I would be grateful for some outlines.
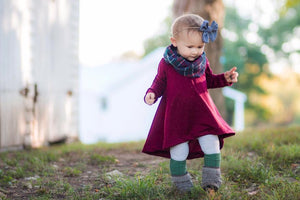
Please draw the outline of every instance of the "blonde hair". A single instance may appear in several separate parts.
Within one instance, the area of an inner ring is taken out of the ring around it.
[[[171,27],[172,38],[173,37],[179,36],[179,33],[186,30],[187,32],[192,31],[197,31],[197,29],[200,33],[200,28],[202,24],[204,21],[204,19],[198,15],[192,14],[185,14],[175,19]]]

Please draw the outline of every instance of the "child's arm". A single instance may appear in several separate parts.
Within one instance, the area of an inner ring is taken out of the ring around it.
[[[236,67],[234,67],[229,71],[224,73],[218,74],[213,74],[213,73],[210,67],[209,61],[207,59],[207,64],[205,73],[206,75],[207,88],[209,89],[212,88],[218,88],[227,86],[231,86],[233,83],[237,82],[238,73],[234,70],[236,70]]]
[[[145,103],[146,103],[149,105],[151,105],[155,103],[159,97],[161,97],[165,90],[166,86],[166,80],[165,67],[165,63],[164,59],[162,59],[159,64],[158,68],[158,72],[150,88],[148,89],[144,98]]]

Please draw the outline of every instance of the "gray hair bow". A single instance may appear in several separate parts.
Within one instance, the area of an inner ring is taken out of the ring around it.
[[[205,19],[201,26],[199,30],[203,32],[202,37],[203,42],[208,43],[209,43],[209,40],[213,41],[215,40],[217,36],[218,24],[214,21],[212,21],[211,26],[207,25],[210,23],[206,20]]]

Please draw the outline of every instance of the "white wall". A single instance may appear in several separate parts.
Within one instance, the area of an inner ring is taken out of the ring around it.
[[[81,76],[80,81],[80,140],[85,143],[94,143],[100,140],[110,142],[130,141],[135,140],[146,139],[147,135],[155,113],[158,103],[152,106],[146,105],[143,99],[146,91],[151,85],[157,71],[157,67],[162,55],[162,49],[160,49],[137,63],[113,63],[109,65],[101,66],[94,69],[82,67],[80,72]],[[107,106],[106,110],[101,108],[101,97],[107,97]],[[106,79],[106,81],[101,80]]]

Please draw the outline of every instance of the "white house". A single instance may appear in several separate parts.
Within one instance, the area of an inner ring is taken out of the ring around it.
[[[137,140],[146,138],[157,107],[158,103],[151,106],[146,105],[143,100],[146,90],[150,87],[157,72],[157,67],[165,48],[159,48],[150,54],[139,62],[115,62],[93,68],[81,67],[80,72],[80,138],[83,143],[93,143],[100,140],[110,142],[115,142]],[[242,124],[238,121],[244,119],[239,115],[235,115],[240,117],[235,120],[235,124]],[[228,95],[236,101],[235,95]],[[241,125],[238,129],[241,130]]]
[[[157,66],[162,54],[163,49],[158,49],[139,62],[115,62],[94,68],[81,67],[80,76],[80,138],[83,143],[92,143],[101,140],[109,142],[129,141],[134,140],[145,139],[147,135],[147,130],[150,126],[157,105],[148,106],[144,103],[143,98],[148,87],[150,86],[157,71]]]
[[[78,75],[79,71],[78,50],[79,0],[57,0],[53,1],[29,0],[1,0],[0,3],[0,150],[15,148],[21,148],[24,146],[36,147],[67,138],[77,137],[78,131],[78,105]]]

